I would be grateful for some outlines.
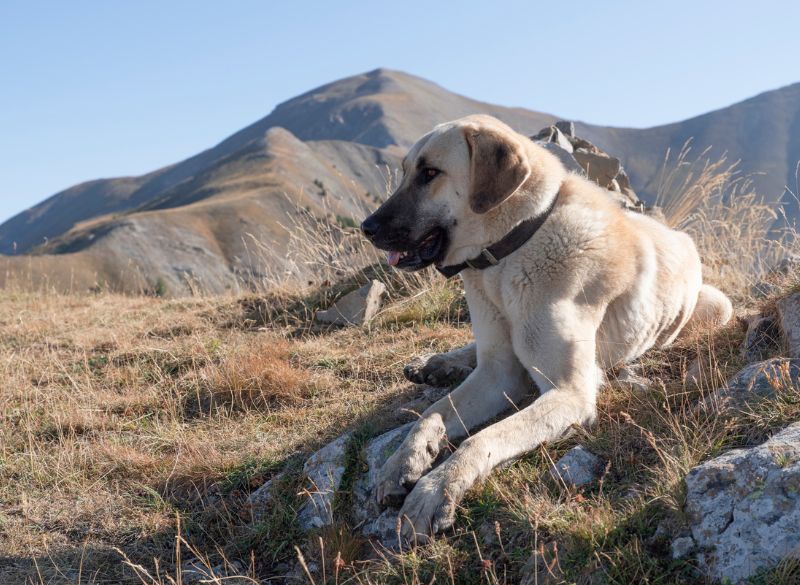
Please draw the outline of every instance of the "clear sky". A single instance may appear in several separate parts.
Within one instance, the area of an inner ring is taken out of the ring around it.
[[[761,92],[800,81],[800,1],[703,0],[659,2],[583,1],[446,2],[406,0],[401,2],[136,0],[130,2],[1,0],[0,5],[0,222],[71,184],[94,178],[140,174],[192,155],[270,112],[276,104],[324,83],[381,66],[403,70],[435,81],[446,88],[487,102],[524,107],[600,124],[643,127],[676,121],[725,106]]]

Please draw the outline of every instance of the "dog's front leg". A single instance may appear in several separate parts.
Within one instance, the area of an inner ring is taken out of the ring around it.
[[[404,367],[404,375],[409,381],[420,384],[426,384],[436,387],[447,387],[463,382],[467,377],[477,366],[477,347],[475,342],[445,353],[424,355],[416,357]]]
[[[457,441],[468,434],[469,430],[518,403],[532,390],[533,384],[524,369],[509,349],[501,356],[486,356],[476,370],[455,390],[428,408],[410,431],[405,440],[380,470],[376,490],[377,501],[384,506],[399,506],[410,489],[432,466],[442,449],[451,441]]]
[[[437,468],[421,478],[406,499],[400,513],[403,537],[409,542],[422,541],[430,534],[448,527],[453,523],[456,507],[467,490],[478,480],[486,477],[497,466],[519,457],[544,442],[558,439],[574,424],[582,424],[594,420],[596,393],[599,382],[595,358],[594,323],[580,323],[561,314],[557,320],[535,323],[531,330],[557,332],[555,336],[540,343],[532,342],[535,337],[523,330],[515,343],[519,355],[525,355],[525,362],[544,394],[528,407],[466,439],[451,457]],[[563,326],[569,327],[569,331],[558,331]]]

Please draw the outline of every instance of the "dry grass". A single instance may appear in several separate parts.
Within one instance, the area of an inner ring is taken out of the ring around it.
[[[673,162],[668,154],[658,191],[657,204],[665,201],[663,209],[668,225],[689,233],[695,241],[704,264],[704,277],[706,281],[720,288],[740,304],[752,302],[752,286],[762,280],[781,259],[800,250],[797,230],[783,214],[780,203],[770,202],[754,190],[752,180],[737,170],[738,164],[729,162],[725,157],[713,162],[706,157],[707,151],[694,158],[690,158],[691,150],[688,142]]]
[[[539,583],[702,583],[690,562],[672,562],[668,543],[683,527],[684,476],[692,466],[730,446],[751,443],[799,416],[797,390],[776,379],[777,400],[754,403],[731,418],[697,409],[697,403],[740,368],[741,329],[735,323],[715,334],[686,339],[667,350],[650,352],[641,361],[642,374],[658,381],[650,390],[637,391],[613,379],[600,396],[598,424],[558,444],[546,445],[472,489],[461,507],[456,527],[422,548],[396,554],[372,548],[351,525],[344,493],[332,528],[307,536],[295,526],[303,457],[346,430],[358,431],[348,472],[359,465],[358,448],[369,436],[408,419],[400,407],[417,395],[401,378],[402,367],[413,355],[460,346],[471,337],[461,286],[425,273],[407,275],[389,271],[351,229],[306,216],[296,230],[291,259],[308,281],[299,289],[287,275],[268,275],[261,294],[232,298],[158,299],[99,294],[92,297],[7,293],[0,308],[0,583],[122,583],[156,585],[187,582],[190,576],[181,566],[192,557],[211,584],[264,582],[289,570],[301,552],[310,573],[298,577],[321,584],[517,583],[525,565],[535,570]],[[664,183],[685,194],[667,214],[671,222],[692,232],[708,265],[709,277],[742,304],[768,264],[798,244],[793,233],[767,240],[773,208],[762,204],[727,164],[705,166],[688,184]],[[313,312],[373,277],[388,283],[387,307],[368,328],[321,329],[313,324]],[[583,490],[568,489],[547,474],[551,463],[578,441],[609,462],[601,480]],[[264,519],[255,523],[245,497],[280,471],[271,508]],[[758,582],[789,583],[797,573],[797,564],[785,563]],[[703,365],[699,389],[683,383],[687,366],[699,355]],[[788,275],[775,290],[797,286]]]

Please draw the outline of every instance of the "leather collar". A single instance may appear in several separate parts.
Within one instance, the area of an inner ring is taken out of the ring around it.
[[[553,210],[560,194],[556,193],[547,209],[541,214],[535,217],[526,219],[518,224],[499,241],[483,249],[479,255],[460,264],[440,267],[435,268],[447,278],[453,277],[465,269],[469,268],[480,270],[496,265],[504,258],[516,251],[530,239],[542,226]]]

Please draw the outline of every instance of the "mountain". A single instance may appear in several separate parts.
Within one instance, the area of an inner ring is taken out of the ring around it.
[[[437,123],[478,112],[494,115],[524,134],[532,134],[557,119],[553,115],[483,103],[450,92],[433,83],[401,72],[380,69],[327,84],[277,106],[269,115],[193,157],[143,176],[91,181],[64,190],[0,225],[0,272],[0,283],[13,279],[79,290],[100,284],[131,291],[146,289],[161,280],[173,292],[186,292],[196,288],[216,293],[243,284],[249,285],[271,271],[297,270],[299,279],[307,276],[286,257],[290,239],[285,225],[297,220],[301,208],[317,217],[359,219],[384,196],[389,176],[407,147]],[[679,150],[690,137],[696,153],[712,145],[716,154],[726,151],[731,159],[742,159],[742,172],[765,172],[756,178],[757,187],[777,201],[787,183],[793,185],[795,164],[800,157],[800,83],[683,122],[646,129],[610,128],[578,123],[578,133],[622,159],[637,191],[651,203],[666,150]]]

